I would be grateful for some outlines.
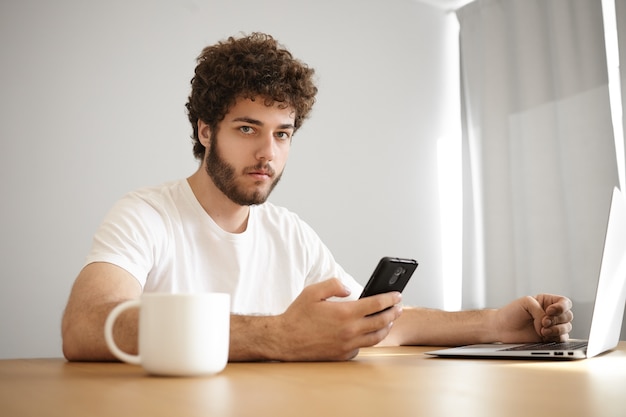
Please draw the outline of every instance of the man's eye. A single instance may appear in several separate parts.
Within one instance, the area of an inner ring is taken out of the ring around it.
[[[254,132],[254,129],[252,127],[248,126],[242,126],[239,128],[242,133],[246,134],[250,134]]]
[[[277,134],[276,134],[279,139],[286,140],[290,139],[290,134],[287,132],[277,132]]]

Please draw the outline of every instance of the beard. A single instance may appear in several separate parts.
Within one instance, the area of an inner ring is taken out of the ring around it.
[[[235,168],[221,157],[217,148],[217,138],[215,134],[211,132],[211,139],[205,160],[207,173],[219,190],[234,203],[243,206],[257,205],[265,202],[282,177],[282,173],[276,176],[273,168],[267,163],[261,162],[252,167],[245,168],[243,172],[244,176],[248,172],[252,172],[258,170],[265,170],[274,178],[269,187],[266,191],[255,189],[251,191],[247,191],[237,184],[236,177]]]

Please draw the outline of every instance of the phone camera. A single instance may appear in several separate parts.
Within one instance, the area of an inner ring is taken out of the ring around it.
[[[392,285],[396,283],[397,281],[406,271],[403,267],[397,267],[394,271],[389,281],[389,285]]]

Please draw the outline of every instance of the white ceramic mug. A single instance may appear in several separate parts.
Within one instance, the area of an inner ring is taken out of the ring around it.
[[[123,302],[111,311],[105,323],[105,339],[109,349],[119,359],[128,363],[140,365],[149,373],[157,375],[184,376],[205,375],[215,374],[223,370],[228,361],[230,322],[230,295],[223,293],[176,294],[154,293],[144,293],[140,299]],[[124,311],[131,308],[139,308],[138,355],[133,355],[119,349],[113,338],[113,326],[118,316]]]

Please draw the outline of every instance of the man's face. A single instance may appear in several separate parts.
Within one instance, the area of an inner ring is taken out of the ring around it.
[[[205,125],[201,126],[200,134],[207,143],[205,157],[206,171],[218,189],[232,201],[240,205],[251,205],[264,203],[280,179],[288,157],[294,128],[294,113],[292,108],[280,108],[276,102],[273,106],[266,106],[260,97],[254,101],[247,99],[238,100],[219,124],[217,132],[213,132]]]

